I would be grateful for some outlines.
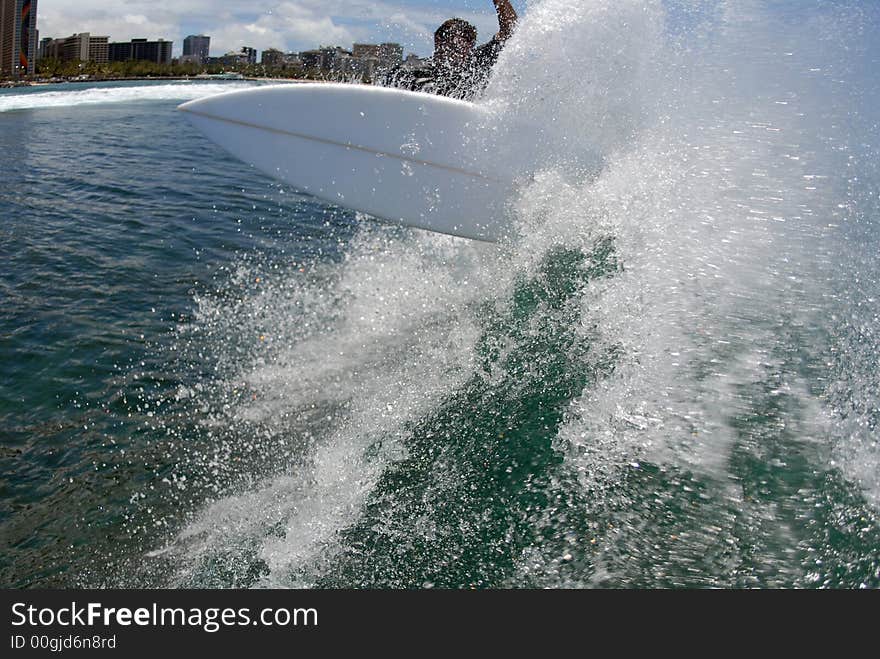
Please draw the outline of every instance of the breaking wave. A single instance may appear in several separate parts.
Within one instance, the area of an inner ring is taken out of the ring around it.
[[[181,81],[165,84],[152,84],[140,86],[115,86],[111,83],[104,87],[90,87],[86,89],[66,89],[62,91],[44,91],[40,88],[28,88],[26,93],[19,92],[14,95],[0,95],[0,113],[21,110],[41,109],[91,105],[118,104],[140,102],[190,100],[227,91],[249,87],[252,83],[208,83]]]
[[[182,457],[164,485],[168,499],[197,501],[187,522],[148,555],[149,570],[170,585],[373,587],[878,585],[878,373],[878,198],[876,93],[865,86],[877,59],[877,11],[848,3],[672,2],[547,0],[531,3],[482,100],[497,110],[502,131],[507,119],[541,126],[544,146],[560,155],[523,188],[515,206],[520,238],[501,247],[365,224],[342,258],[292,263],[254,256],[233,266],[216,293],[199,296],[197,317],[180,327],[175,349],[190,370],[170,404],[180,422],[167,422],[168,441]],[[587,176],[574,164],[581,147],[603,153],[603,171]]]

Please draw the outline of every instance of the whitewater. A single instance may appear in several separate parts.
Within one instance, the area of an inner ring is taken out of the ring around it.
[[[232,309],[205,301],[199,308],[204,324],[225,333],[285,326],[292,303],[315,330],[282,329],[268,355],[235,367],[234,381],[255,395],[226,409],[216,423],[266,433],[266,441],[304,433],[315,446],[294,468],[206,506],[159,555],[174,554],[180,584],[201,583],[204,568],[235,547],[233,564],[260,570],[255,584],[267,586],[361,585],[440,586],[728,584],[809,585],[825,578],[806,563],[832,550],[811,544],[808,518],[836,472],[872,503],[857,515],[876,538],[877,470],[876,236],[864,252],[856,236],[877,222],[876,188],[859,186],[859,177],[876,178],[876,123],[872,123],[869,87],[853,88],[876,54],[866,39],[877,13],[860,7],[711,3],[666,7],[659,2],[533,3],[499,63],[484,101],[504,117],[540,122],[559,164],[538,173],[517,204],[521,238],[499,252],[425,234],[399,238],[366,233],[328,284],[300,288],[288,281]],[[577,141],[598,147],[607,160],[599,180],[579,175]],[[321,428],[291,429],[288,419],[323,415]],[[876,584],[876,545],[872,562],[864,581]],[[844,514],[834,503],[823,524]],[[856,299],[848,292],[853,281],[864,282]]]
[[[79,106],[118,104],[137,102],[150,102],[160,100],[190,100],[239,88],[245,88],[252,85],[247,83],[217,84],[187,81],[179,81],[169,83],[146,86],[128,83],[111,82],[102,87],[88,87],[84,89],[57,91],[53,89],[56,85],[42,85],[25,89],[27,93],[11,94],[0,96],[0,112],[34,109],[61,108]]]

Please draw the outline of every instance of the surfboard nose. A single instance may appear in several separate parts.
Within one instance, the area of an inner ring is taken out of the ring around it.
[[[229,105],[227,99],[236,98],[243,92],[254,91],[251,89],[235,89],[213,93],[187,101],[179,105],[176,109],[186,112],[192,112],[198,110],[204,112],[208,108],[223,108]]]
[[[300,190],[332,204],[344,206],[391,222],[479,240],[496,241],[506,230],[506,204],[515,183],[494,161],[487,167],[483,159],[496,151],[477,142],[478,128],[490,120],[485,110],[471,103],[425,94],[361,85],[327,84],[270,86],[230,91],[183,103],[179,107],[195,128],[240,160]]]
[[[195,110],[200,106],[203,106],[205,100],[211,98],[210,96],[206,97],[189,100],[179,105],[175,108],[179,111],[187,112],[191,112]]]

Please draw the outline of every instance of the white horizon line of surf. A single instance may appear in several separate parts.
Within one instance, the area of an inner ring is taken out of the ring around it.
[[[72,107],[83,105],[97,105],[147,101],[183,101],[192,100],[234,89],[252,87],[255,83],[245,82],[223,83],[207,83],[188,81],[178,81],[148,85],[138,84],[109,87],[90,86],[84,89],[67,90],[27,91],[0,95],[0,113],[24,110],[33,110]],[[27,87],[23,90],[32,90],[32,87]]]

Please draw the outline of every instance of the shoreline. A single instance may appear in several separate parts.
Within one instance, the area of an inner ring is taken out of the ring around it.
[[[187,76],[133,76],[131,77],[97,78],[72,78],[30,81],[0,81],[0,89],[8,89],[32,87],[49,86],[60,84],[112,82],[141,81],[157,82],[168,81],[208,81],[212,82],[225,81],[233,82],[238,81],[257,82],[270,81],[274,82],[295,83],[326,82],[326,81],[303,78],[273,77],[251,77],[247,76],[235,77]]]

